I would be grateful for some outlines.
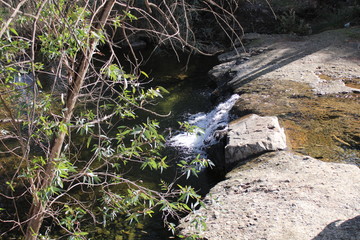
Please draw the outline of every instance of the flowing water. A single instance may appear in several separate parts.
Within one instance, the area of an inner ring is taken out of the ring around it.
[[[217,105],[214,109],[207,113],[201,112],[194,114],[190,114],[187,121],[191,126],[195,126],[197,127],[194,131],[190,133],[186,132],[181,132],[170,138],[168,142],[169,145],[176,148],[180,148],[186,155],[188,157],[195,157],[193,156],[199,154],[203,157],[206,157],[206,148],[216,143],[218,141],[214,135],[217,131],[223,131],[227,129],[228,124],[230,117],[229,112],[239,97],[237,94],[234,94],[226,101]]]
[[[238,97],[237,95],[232,96],[229,100],[217,106],[213,106],[209,99],[212,90],[208,84],[207,72],[217,63],[215,58],[195,56],[191,58],[186,70],[186,68],[183,63],[187,61],[183,58],[180,64],[175,56],[163,55],[151,59],[142,69],[154,78],[150,85],[157,86],[159,85],[164,87],[170,92],[151,109],[152,110],[162,114],[170,113],[169,117],[164,118],[160,118],[144,113],[140,113],[140,121],[149,118],[157,118],[164,133],[168,138],[167,147],[164,152],[172,166],[161,174],[154,171],[140,170],[132,169],[132,176],[141,177],[145,185],[156,189],[160,179],[171,182],[178,173],[176,166],[177,161],[181,159],[189,159],[193,157],[197,154],[205,155],[205,147],[215,142],[212,136],[214,131],[226,128],[230,109]],[[138,224],[128,226],[121,218],[113,224],[111,224],[104,229],[98,231],[97,239],[106,239],[107,236],[112,239],[139,239],[143,240],[152,239],[166,239],[173,238],[171,233],[164,228],[161,220],[161,216],[156,215],[152,218],[147,218]],[[209,190],[218,180],[204,171],[197,177],[192,177],[180,180],[180,184],[185,185],[192,185],[201,194],[206,194]],[[186,121],[199,127],[194,134],[178,131],[179,127],[178,121]]]

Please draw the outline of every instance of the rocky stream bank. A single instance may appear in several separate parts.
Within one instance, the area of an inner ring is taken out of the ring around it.
[[[183,219],[179,227],[183,234],[199,233],[205,239],[213,240],[222,239],[305,240],[309,239],[318,240],[360,239],[360,170],[358,166],[360,161],[360,27],[329,31],[306,37],[300,37],[288,35],[269,35],[249,34],[244,36],[244,41],[248,41],[246,48],[220,55],[219,60],[223,63],[213,68],[209,74],[218,87],[213,94],[215,100],[228,92],[237,93],[241,96],[231,111],[241,118],[229,124],[229,129],[223,159],[223,167],[227,168],[237,165],[226,175],[226,179],[215,186],[205,198],[206,208],[202,208]],[[192,229],[189,224],[196,215],[204,216],[207,229]]]

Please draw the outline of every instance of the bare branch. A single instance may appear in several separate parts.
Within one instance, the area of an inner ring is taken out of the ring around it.
[[[5,23],[2,27],[1,25],[0,36],[1,39],[3,35],[10,25],[11,23],[14,19],[18,13],[20,9],[28,0],[22,0],[17,6],[14,10],[10,17],[9,18]]]

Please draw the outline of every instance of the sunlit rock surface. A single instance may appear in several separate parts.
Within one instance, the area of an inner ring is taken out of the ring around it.
[[[277,116],[285,130],[289,146],[292,150],[309,156],[299,155],[286,151],[278,151],[264,154],[249,161],[226,175],[226,180],[217,184],[205,198],[206,206],[182,220],[180,227],[183,234],[198,233],[206,239],[213,240],[227,239],[246,240],[260,239],[273,240],[360,240],[360,204],[360,170],[355,164],[360,165],[359,137],[360,130],[359,126],[360,52],[357,46],[360,41],[360,27],[355,27],[324,32],[320,34],[304,37],[280,35],[257,35],[251,44],[246,46],[249,53],[262,49],[258,54],[247,56],[236,53],[223,55],[224,63],[213,68],[209,75],[219,88],[213,94],[216,98],[228,91],[238,93],[240,97],[231,112],[238,116],[254,113],[264,116]],[[189,224],[197,215],[205,218],[207,229],[192,229]],[[314,158],[330,161],[355,163],[349,164],[320,161]]]
[[[242,116],[253,112],[262,116],[277,116],[286,133],[289,147],[297,152],[327,161],[352,162],[360,164],[360,130],[359,126],[360,114],[360,67],[360,51],[357,47],[360,42],[360,27],[352,27],[328,31],[318,34],[304,37],[285,35],[277,35],[249,34],[251,42],[246,45],[246,50],[251,56],[245,62],[241,52],[238,58],[234,58],[235,53],[228,53],[222,56],[232,56],[233,60],[214,67],[209,73],[211,77],[218,84],[218,89],[214,92],[218,96],[222,95],[221,90],[233,91],[239,94],[240,98],[232,110],[235,115]]]
[[[198,233],[207,240],[221,240],[225,239],[248,240],[262,239],[273,240],[338,240],[342,239],[353,240],[360,239],[359,219],[360,207],[359,203],[360,195],[360,169],[354,165],[334,163],[328,163],[306,156],[295,155],[286,151],[265,154],[232,171],[226,176],[228,180],[218,183],[205,198],[206,208],[201,208],[181,221],[182,234]],[[204,216],[207,226],[206,230],[196,230],[190,227],[190,223],[198,215]]]
[[[225,160],[228,165],[268,151],[282,150],[286,148],[286,137],[283,128],[280,127],[277,117],[262,117],[255,114],[254,113],[229,124],[228,143],[225,148]]]

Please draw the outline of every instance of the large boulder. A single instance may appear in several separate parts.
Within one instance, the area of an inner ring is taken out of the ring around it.
[[[296,155],[287,151],[279,151],[265,154],[228,173],[226,180],[217,184],[204,199],[205,205],[181,221],[182,234],[187,235],[198,233],[207,240],[253,240],[257,239],[278,240],[360,240],[360,230],[359,219],[360,207],[359,203],[360,195],[360,169],[354,165],[324,162],[307,156]],[[205,219],[206,229],[195,229],[190,225],[197,215]]]
[[[228,142],[225,148],[225,161],[226,165],[232,165],[247,158],[271,151],[283,150],[287,147],[286,142],[286,137],[283,128],[280,127],[277,117],[273,116],[262,117],[255,114],[251,114],[237,120],[229,123]]]

